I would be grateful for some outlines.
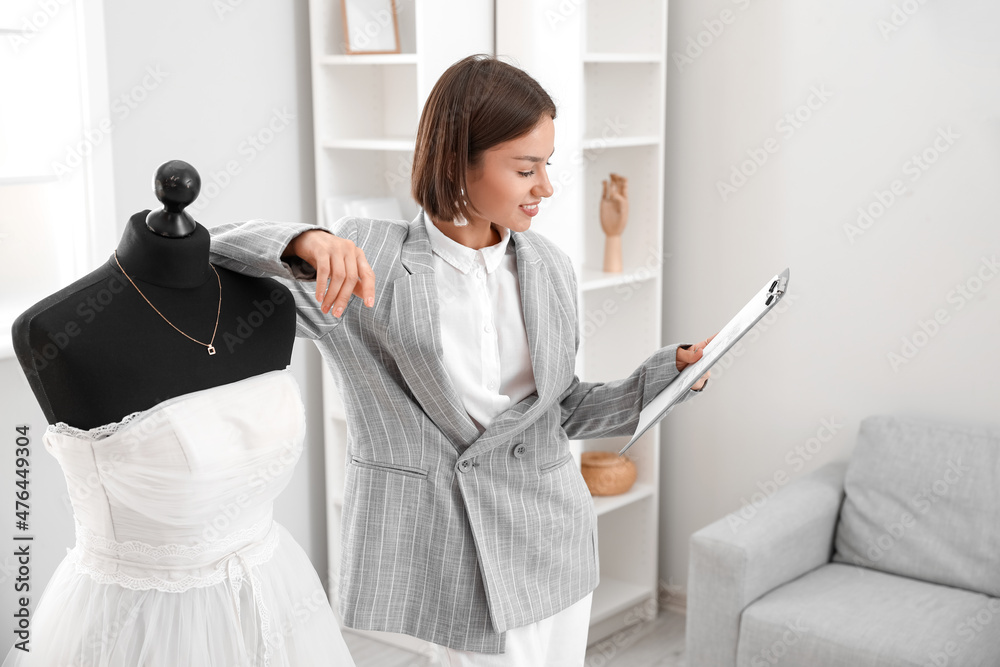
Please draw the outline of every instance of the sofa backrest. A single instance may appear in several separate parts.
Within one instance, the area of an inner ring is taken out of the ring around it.
[[[863,420],[845,478],[845,498],[836,530],[834,560],[1000,597],[1000,429],[983,429],[936,425],[914,420],[877,416]]]

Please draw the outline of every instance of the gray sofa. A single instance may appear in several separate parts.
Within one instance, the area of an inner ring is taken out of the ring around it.
[[[888,417],[872,417],[863,421],[849,463],[833,463],[791,482],[759,505],[756,514],[744,522],[724,518],[691,536],[686,638],[688,667],[883,667],[1000,667],[1000,430],[950,427]]]

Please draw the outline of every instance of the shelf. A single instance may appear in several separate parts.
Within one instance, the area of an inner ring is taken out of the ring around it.
[[[658,53],[586,53],[583,58],[583,63],[659,63],[663,62],[663,56]]]
[[[415,140],[411,139],[340,139],[323,141],[322,147],[332,149],[357,150],[413,152],[415,148]]]
[[[583,150],[587,151],[604,150],[610,148],[620,148],[646,146],[657,146],[661,143],[659,137],[652,135],[644,136],[600,138],[587,138],[583,140],[582,145]]]
[[[644,267],[620,273],[611,273],[590,269],[585,269],[580,272],[580,290],[584,292],[622,285],[628,285],[657,278],[657,272]]]
[[[644,586],[602,576],[599,586],[595,588],[591,611],[591,625],[599,623],[621,612],[646,601],[655,595],[655,590],[649,586]]]
[[[628,492],[614,496],[594,497],[595,512],[599,516],[631,504],[640,500],[652,497],[655,489],[651,484],[635,483]]]
[[[337,66],[346,65],[408,65],[417,64],[418,61],[416,53],[403,53],[399,54],[344,55],[329,55],[321,57],[318,62],[323,65]]]

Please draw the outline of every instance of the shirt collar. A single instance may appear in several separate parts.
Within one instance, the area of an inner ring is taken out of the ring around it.
[[[472,249],[457,242],[445,235],[425,213],[424,220],[432,250],[436,254],[461,272],[467,274],[477,266],[485,266],[487,272],[492,273],[500,264],[505,254],[511,235],[508,229],[500,227],[501,239],[499,243],[479,250]]]

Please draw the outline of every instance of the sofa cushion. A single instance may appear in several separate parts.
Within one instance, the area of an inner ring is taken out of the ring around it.
[[[736,667],[860,667],[980,667],[1000,665],[1000,599],[845,564],[827,564],[776,589],[749,605],[741,616]]]
[[[1000,596],[1000,567],[997,559],[1000,552],[1000,430],[952,427],[887,417],[871,417],[863,420],[845,478],[845,496],[835,537],[834,562],[844,562],[940,584],[955,586],[996,597]]]

